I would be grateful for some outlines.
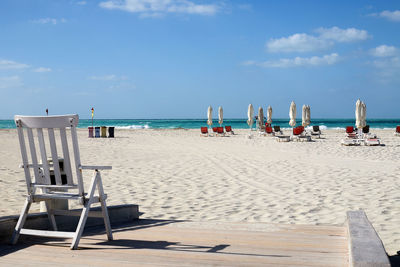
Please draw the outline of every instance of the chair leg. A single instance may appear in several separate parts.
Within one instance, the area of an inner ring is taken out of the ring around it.
[[[58,230],[56,222],[55,217],[52,211],[52,205],[51,200],[47,200],[49,201],[45,201],[46,210],[47,210],[49,221],[51,226],[54,231],[56,231]]]
[[[105,198],[104,193],[101,177],[100,172],[98,172],[98,177],[97,186],[99,194],[103,217],[108,240],[113,240],[112,231],[110,223],[109,216],[108,212]]]
[[[83,232],[84,228],[88,215],[90,209],[90,205],[92,204],[94,193],[96,188],[96,184],[98,179],[96,171],[95,174],[92,180],[88,193],[88,197],[85,204],[81,214],[80,218],[74,237],[70,248],[73,249],[77,249],[78,247],[79,242]]]
[[[11,244],[15,245],[17,242],[19,238],[20,232],[26,220],[31,204],[32,203],[30,198],[28,197],[27,197],[22,210],[20,216],[13,232],[13,234],[11,240]]]

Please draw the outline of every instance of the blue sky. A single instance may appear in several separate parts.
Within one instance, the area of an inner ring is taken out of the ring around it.
[[[15,114],[40,115],[48,108],[51,114],[77,113],[83,118],[90,118],[90,108],[94,106],[96,118],[204,118],[209,104],[216,110],[223,105],[225,118],[246,118],[248,104],[252,103],[255,108],[271,105],[274,111],[273,117],[288,118],[290,101],[296,101],[299,115],[302,104],[310,104],[312,118],[353,118],[356,99],[361,98],[367,105],[367,116],[371,118],[400,118],[400,1],[302,1],[154,0],[55,1],[49,0],[2,0],[0,4],[0,119],[11,119]]]

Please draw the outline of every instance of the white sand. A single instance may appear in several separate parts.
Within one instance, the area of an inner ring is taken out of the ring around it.
[[[103,172],[103,181],[109,204],[135,203],[139,205],[144,218],[261,222],[311,224],[343,224],[348,210],[364,209],[382,239],[389,254],[393,254],[400,249],[400,200],[399,179],[400,137],[393,136],[393,130],[371,130],[381,137],[386,146],[378,147],[345,147],[340,145],[340,139],[345,135],[341,130],[325,130],[323,138],[310,143],[295,142],[279,143],[269,137],[258,137],[247,139],[248,130],[235,130],[239,135],[217,138],[201,138],[198,130],[117,130],[115,139],[88,139],[86,130],[79,130],[82,164],[113,165],[113,170]],[[1,197],[7,200],[0,204],[0,216],[17,214],[22,206],[26,189],[23,172],[17,167],[21,160],[16,130],[0,130],[0,187]],[[91,173],[87,171],[85,178],[90,181]],[[40,206],[34,205],[32,210],[38,210]]]

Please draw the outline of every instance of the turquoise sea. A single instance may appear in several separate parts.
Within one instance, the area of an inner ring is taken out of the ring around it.
[[[95,126],[112,126],[123,129],[174,129],[178,128],[193,129],[199,128],[203,126],[207,126],[206,119],[103,119],[94,119],[93,124]],[[313,119],[310,125],[319,125],[323,129],[345,128],[347,126],[352,126],[356,123],[354,119]],[[367,119],[367,124],[369,124],[371,128],[379,128],[383,129],[388,128],[394,128],[398,125],[400,125],[400,119]],[[230,125],[235,129],[246,129],[249,127],[246,122],[246,119],[224,119],[223,125]],[[0,120],[0,129],[6,129],[15,128],[14,120]],[[274,119],[271,125],[278,125],[282,128],[290,128],[288,123],[290,119]],[[78,128],[85,128],[92,125],[91,119],[80,119]],[[213,123],[218,127],[218,122],[216,119]],[[301,120],[297,120],[297,125],[301,125]]]

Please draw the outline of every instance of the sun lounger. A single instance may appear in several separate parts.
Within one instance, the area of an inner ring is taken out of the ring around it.
[[[320,129],[318,125],[314,126],[313,125],[311,135],[318,136],[319,139],[321,134],[321,133]]]
[[[364,140],[364,144],[368,146],[377,146],[381,145],[381,142],[379,138],[367,138]]]
[[[224,128],[222,127],[217,127],[217,135],[220,136],[224,136],[225,135]]]
[[[283,134],[280,128],[280,126],[273,126],[274,131],[275,135],[278,133],[281,135]]]
[[[234,135],[234,131],[233,131],[231,126],[225,126],[226,133],[230,133],[230,134]]]
[[[396,129],[394,135],[396,136],[400,136],[400,126],[396,126]]]
[[[277,141],[280,142],[289,142],[290,140],[290,136],[278,135],[275,136]]]
[[[215,134],[216,137],[218,133],[218,132],[217,128],[219,127],[213,127],[212,129],[214,134]]]
[[[341,140],[341,145],[350,146],[356,146],[360,145],[360,141],[357,139],[350,138],[346,138]]]
[[[207,137],[209,136],[208,131],[208,127],[201,127],[201,132],[200,136]]]
[[[346,129],[346,133],[349,134],[356,132],[355,131],[353,126],[347,126]]]
[[[270,126],[266,126],[265,131],[267,135],[269,135],[274,136],[275,134],[272,127]]]
[[[367,126],[363,127],[362,131],[364,134],[368,134],[370,129],[370,126],[369,125],[365,125]]]

